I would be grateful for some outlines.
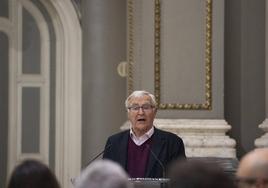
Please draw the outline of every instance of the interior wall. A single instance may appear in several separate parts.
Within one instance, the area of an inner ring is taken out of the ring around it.
[[[82,18],[83,40],[83,85],[82,124],[82,165],[85,165],[95,155],[103,150],[107,137],[114,133],[119,131],[120,126],[126,121],[126,115],[124,105],[124,100],[126,97],[126,79],[119,76],[117,72],[117,65],[122,61],[126,60],[126,0],[105,0],[101,1],[97,0],[82,0]]]
[[[0,16],[3,17],[8,18],[9,16],[8,1],[9,0],[1,0],[0,3]]]
[[[9,46],[9,41],[8,36],[4,33],[0,31],[0,55],[1,59],[0,68],[0,117],[0,148],[0,187],[5,187],[5,182],[7,175],[7,166],[8,160],[7,162],[8,142],[8,99],[9,101],[8,93],[9,95],[8,88],[8,83],[9,71],[8,64],[9,60],[8,56],[9,52],[8,48]]]
[[[232,127],[230,134],[237,142],[237,156],[240,157],[254,148],[254,140],[261,135],[261,131],[257,126],[264,120],[265,114],[265,33],[265,0],[254,1],[248,0],[239,0],[235,1],[231,0],[226,0],[225,3],[225,118]]]

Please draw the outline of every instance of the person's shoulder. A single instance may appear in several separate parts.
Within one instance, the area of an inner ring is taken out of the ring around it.
[[[169,139],[178,140],[182,141],[182,139],[177,135],[171,132],[163,130],[156,128],[155,127],[155,131],[158,132],[156,133],[163,136]]]
[[[129,130],[125,130],[114,134],[109,137],[109,139],[118,139],[123,137],[129,134]]]

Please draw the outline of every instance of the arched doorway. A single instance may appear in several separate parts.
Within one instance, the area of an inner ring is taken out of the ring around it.
[[[2,97],[7,93],[7,97],[8,102],[5,109],[7,110],[6,117],[8,135],[5,140],[1,140],[6,146],[6,151],[2,158],[6,158],[7,163],[5,177],[7,177],[17,163],[26,158],[35,158],[42,161],[50,166],[55,172],[63,187],[70,187],[70,178],[78,174],[81,166],[81,50],[81,29],[78,18],[72,3],[66,0],[59,1],[37,0],[5,0],[8,10],[6,15],[0,15],[0,24],[1,40],[6,40],[5,45],[0,53],[7,54],[3,61],[7,67],[8,74],[7,78],[1,77],[2,86],[7,85],[8,90]]]

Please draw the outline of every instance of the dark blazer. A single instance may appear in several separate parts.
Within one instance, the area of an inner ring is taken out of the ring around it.
[[[165,167],[171,162],[176,159],[181,158],[185,158],[185,151],[183,142],[181,138],[176,135],[172,133],[168,132],[155,128],[152,137],[152,146],[151,150],[157,157]],[[106,143],[105,150],[104,155],[103,153],[103,158],[112,160],[118,163],[127,171],[127,163],[128,139],[130,138],[130,134],[129,130],[127,130],[116,134],[109,137]],[[161,178],[165,176],[166,169],[162,169],[161,165],[153,155],[154,154],[150,153],[149,160],[147,164],[146,172],[145,173],[145,177],[140,178]]]

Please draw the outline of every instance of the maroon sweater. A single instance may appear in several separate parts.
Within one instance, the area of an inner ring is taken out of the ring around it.
[[[127,167],[127,171],[130,177],[133,178],[141,178],[145,177],[145,173],[147,166],[148,161],[150,153],[148,146],[151,148],[152,144],[152,138],[151,136],[148,140],[141,145],[139,146],[135,144],[131,138],[128,139],[128,148]]]

